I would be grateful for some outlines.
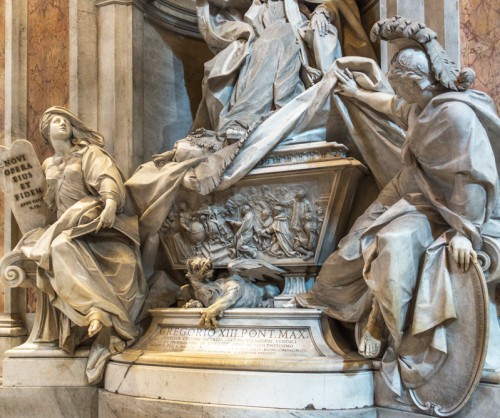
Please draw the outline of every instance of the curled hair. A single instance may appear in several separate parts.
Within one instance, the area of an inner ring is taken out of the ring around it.
[[[373,42],[378,39],[393,42],[400,46],[413,44],[423,49],[427,55],[429,71],[437,82],[447,89],[451,90],[460,91],[466,90],[470,88],[475,78],[475,74],[473,70],[469,68],[460,69],[451,59],[437,40],[437,34],[423,24],[400,16],[396,16],[389,19],[383,19],[377,22],[372,28],[370,38]]]
[[[212,277],[213,273],[213,263],[210,259],[202,257],[189,258],[186,262],[187,276],[189,278],[208,279]]]
[[[433,90],[442,89],[443,87],[436,78],[434,73],[432,70],[427,54],[419,48],[410,47],[403,49],[396,53],[392,59],[390,69],[388,75],[389,79],[399,78],[411,80],[418,84],[422,90]]]

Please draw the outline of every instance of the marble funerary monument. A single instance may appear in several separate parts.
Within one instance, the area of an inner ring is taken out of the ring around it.
[[[115,417],[145,416],[288,417],[495,416],[500,409],[500,334],[496,288],[500,276],[499,157],[500,120],[491,97],[473,88],[475,72],[457,65],[457,33],[425,24],[417,6],[348,0],[208,0],[90,1],[82,1],[73,15],[73,82],[80,94],[69,103],[54,103],[38,116],[38,135],[51,146],[51,154],[41,162],[30,138],[14,138],[0,149],[1,185],[20,232],[17,244],[0,260],[0,279],[13,295],[25,288],[36,295],[36,312],[27,338],[13,334],[3,357],[0,415],[10,417],[45,416]],[[161,66],[169,44],[192,45],[202,38],[206,45],[200,100],[190,103],[189,82],[174,66]],[[92,39],[84,39],[85,12],[97,13],[97,78],[85,77]],[[120,31],[126,23],[141,35],[132,39]],[[81,92],[99,87],[95,103]],[[23,7],[9,3],[10,17]],[[193,119],[181,115],[197,105]],[[107,56],[105,48],[114,42],[115,51]]]

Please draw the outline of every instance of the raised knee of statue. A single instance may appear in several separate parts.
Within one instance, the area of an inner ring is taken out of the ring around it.
[[[71,245],[71,239],[67,234],[61,233],[63,234],[58,235],[52,242],[50,246],[51,250],[51,254],[52,256],[56,256],[60,254],[63,254],[67,248]]]

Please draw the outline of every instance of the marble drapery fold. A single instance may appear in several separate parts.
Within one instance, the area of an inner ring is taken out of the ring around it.
[[[68,157],[54,161],[51,156],[44,164],[48,189],[46,196],[57,209],[58,219],[49,227],[32,231],[24,236],[18,246],[28,258],[38,263],[36,286],[47,295],[51,306],[58,309],[47,316],[48,320],[37,341],[50,341],[58,338],[60,347],[70,353],[87,338],[86,329],[93,320],[99,320],[107,330],[99,334],[92,347],[87,366],[87,375],[90,383],[98,383],[102,378],[106,361],[110,357],[109,340],[112,331],[124,341],[132,341],[139,336],[135,321],[140,313],[147,291],[147,286],[143,275],[138,248],[139,239],[137,218],[121,213],[126,199],[122,176],[109,156],[99,147],[81,139],[76,141],[71,153]],[[107,229],[96,233],[97,219],[102,210],[105,198],[115,200],[119,209],[113,229]]]
[[[346,99],[340,100],[333,95],[337,80],[335,70],[349,65],[365,88],[377,91],[392,92],[380,70],[373,60],[356,57],[344,57],[337,61],[319,83],[306,90],[278,111],[273,113],[256,127],[244,141],[230,164],[225,168],[214,187],[206,193],[216,190],[225,190],[242,178],[263,158],[275,147],[286,142],[289,137],[324,134],[332,111],[341,113],[347,123],[353,139],[353,146],[360,147],[358,154],[368,166],[379,184],[384,184],[401,168],[401,158],[398,144],[403,142],[404,132],[391,121],[374,111],[359,112],[354,117],[354,109],[367,109],[361,103]],[[197,155],[182,161],[171,161],[158,168],[152,161],[141,165],[126,184],[140,217],[141,233],[142,240],[157,233],[174,203],[177,191],[184,182],[185,177],[192,177],[194,184],[205,181],[206,176],[211,176],[213,171],[204,169],[219,165],[219,151],[201,156]]]
[[[339,249],[327,259],[311,292],[299,296],[298,301],[303,306],[320,308],[327,314],[339,320],[354,322],[361,321],[370,311],[372,297],[378,302],[393,342],[383,358],[382,374],[392,390],[399,394],[402,387],[401,378],[408,387],[418,387],[438,368],[447,352],[444,324],[456,318],[449,269],[445,268],[447,244],[457,231],[469,238],[476,250],[480,249],[483,236],[500,238],[498,195],[497,151],[500,123],[491,99],[483,93],[470,90],[462,93],[450,92],[438,95],[422,110],[416,105],[411,105],[401,115],[407,114],[407,139],[402,151],[403,165],[401,170],[382,191],[377,199],[357,221],[349,233],[339,244]],[[404,342],[410,303],[416,294],[415,303],[412,313],[411,335],[421,335],[428,340],[427,354],[420,356],[408,355],[412,349]]]

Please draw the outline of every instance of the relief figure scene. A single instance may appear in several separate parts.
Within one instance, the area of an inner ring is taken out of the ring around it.
[[[475,71],[454,62],[449,33],[405,16],[384,17],[389,9],[407,10],[381,1],[345,0],[148,0],[137,4],[101,2],[90,8],[104,18],[109,7],[132,11],[134,27],[142,28],[126,94],[113,86],[113,98],[100,91],[110,74],[101,72],[97,97],[71,94],[69,100],[36,115],[41,146],[30,136],[9,139],[0,149],[0,181],[18,238],[0,261],[0,279],[8,294],[31,298],[34,312],[23,333],[24,343],[4,351],[4,387],[64,387],[49,372],[46,383],[29,376],[30,363],[44,371],[67,362],[59,378],[80,388],[99,390],[99,414],[137,400],[146,415],[177,411],[172,403],[183,402],[188,418],[199,405],[220,417],[232,408],[243,415],[248,408],[261,408],[265,417],[286,410],[313,417],[312,411],[359,410],[363,417],[382,416],[385,409],[408,416],[468,417],[474,408],[486,417],[500,397],[500,327],[499,323],[500,233],[499,200],[500,122],[493,98],[474,89]],[[113,108],[122,96],[131,104],[128,115]]]

